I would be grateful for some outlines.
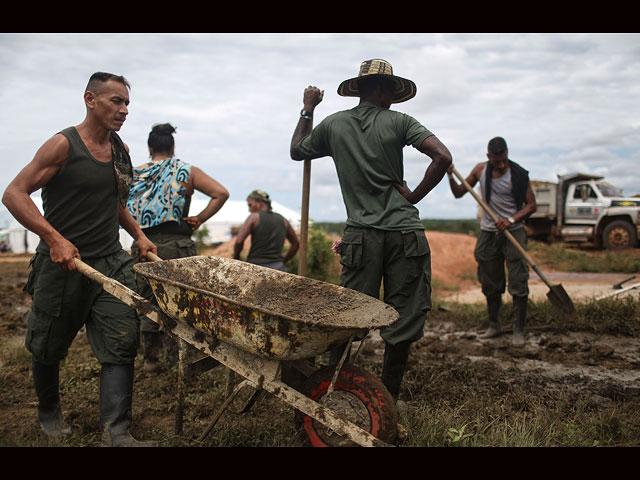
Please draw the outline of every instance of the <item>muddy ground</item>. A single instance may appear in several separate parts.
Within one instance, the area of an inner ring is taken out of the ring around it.
[[[471,327],[461,327],[455,318],[458,305],[483,301],[475,277],[475,265],[472,252],[475,238],[464,235],[434,233],[428,234],[433,256],[434,310],[429,316],[424,338],[414,345],[408,378],[401,396],[410,401],[428,401],[433,392],[422,391],[415,377],[425,367],[441,366],[449,375],[432,374],[431,383],[437,380],[440,390],[454,397],[459,391],[471,396],[468,383],[450,372],[475,369],[474,380],[479,390],[518,385],[519,393],[534,398],[559,394],[587,400],[591,408],[623,409],[640,398],[640,342],[634,337],[619,335],[598,335],[587,332],[554,332],[547,328],[530,328],[523,347],[512,347],[510,340],[510,323],[505,321],[506,334],[486,341],[478,337],[485,326],[479,320]],[[22,350],[26,314],[31,300],[21,291],[27,276],[28,257],[7,255],[0,258],[0,336],[3,346],[0,368],[0,446],[28,446],[49,444],[41,434],[35,420],[36,400],[33,390],[28,358]],[[99,444],[97,409],[97,378],[99,366],[93,357],[82,331],[77,338],[61,371],[63,411],[75,432],[71,445],[91,446]],[[184,437],[176,434],[176,374],[166,363],[160,374],[145,374],[142,369],[142,355],[137,358],[134,413],[136,422],[133,432],[166,446],[185,445]],[[240,428],[246,438],[235,429],[242,422],[231,414],[226,414],[209,438],[210,444],[265,446],[283,441],[271,438],[268,432],[255,433],[255,422],[279,426],[291,423],[292,409],[276,399],[259,400],[248,423]],[[203,431],[222,402],[226,391],[227,370],[214,369],[196,381],[189,382],[183,428],[194,436]],[[612,292],[612,285],[630,276],[625,274],[576,275],[550,271],[555,283],[560,281],[575,302]],[[362,360],[369,369],[378,374],[383,348],[380,337],[374,331],[362,346]],[[533,273],[531,281],[532,298],[543,299],[548,289]],[[636,430],[621,441],[626,445],[640,445],[640,426],[637,422],[628,428]],[[289,444],[295,446],[305,443],[292,435]],[[400,416],[404,423],[411,425],[411,418]],[[619,295],[638,295],[639,289]],[[410,407],[404,415],[413,414]]]

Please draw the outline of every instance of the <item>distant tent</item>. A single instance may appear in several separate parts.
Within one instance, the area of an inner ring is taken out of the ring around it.
[[[209,233],[206,242],[212,244],[225,242],[231,239],[233,235],[232,231],[242,226],[249,214],[248,207],[246,201],[228,200],[218,212],[210,219],[205,224]],[[299,230],[301,221],[301,214],[287,207],[276,202],[272,201],[272,207],[274,212],[278,213],[287,219],[295,230]],[[195,215],[202,211],[206,206],[209,201],[205,198],[197,198],[193,197],[191,203],[190,214]]]
[[[40,238],[17,223],[16,222],[6,229],[0,230],[0,242],[6,247],[8,252],[17,253],[34,253],[37,246],[40,240]]]
[[[9,252],[16,253],[35,253],[35,250],[40,240],[39,236],[28,230],[12,217],[11,218],[8,228],[0,230],[0,241],[4,242]],[[39,197],[31,197],[41,213],[43,212],[41,198]]]
[[[204,239],[207,244],[223,243],[231,239],[233,235],[233,230],[239,228],[244,222],[249,214],[246,201],[240,201],[228,200],[219,211],[205,223],[209,235]],[[39,241],[39,237],[22,226],[13,218],[8,229],[0,230],[0,242],[4,241],[13,253],[34,253]],[[299,213],[276,202],[272,202],[273,211],[279,213],[289,221],[294,229],[299,230],[301,218]],[[208,203],[207,199],[193,196],[189,214],[195,215],[202,211]],[[124,249],[130,249],[134,239],[121,227],[120,232],[120,241]],[[31,198],[42,213],[43,212],[41,198],[36,196]]]

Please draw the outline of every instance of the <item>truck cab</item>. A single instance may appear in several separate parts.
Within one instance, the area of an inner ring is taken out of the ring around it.
[[[558,176],[558,183],[531,181],[538,205],[542,208],[532,216],[527,232],[533,237],[543,236],[548,241],[582,242],[593,242],[595,245],[609,249],[636,248],[638,239],[638,226],[640,222],[640,198],[625,198],[621,190],[603,180],[602,176],[578,173]]]
[[[607,195],[617,189],[607,184],[599,184],[594,180],[570,184],[568,187],[565,206],[565,222],[568,224],[581,224],[586,223],[595,225],[604,210],[611,205],[611,197]]]

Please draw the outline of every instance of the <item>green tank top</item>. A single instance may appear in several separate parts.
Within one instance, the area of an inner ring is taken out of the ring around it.
[[[251,232],[251,247],[247,259],[248,263],[261,264],[277,262],[283,260],[282,252],[286,235],[286,228],[284,219],[280,214],[270,211],[259,211],[259,225]]]
[[[45,219],[63,236],[77,247],[82,258],[99,257],[115,253],[122,248],[119,239],[118,200],[118,187],[113,162],[100,162],[91,155],[74,126],[60,131],[69,141],[69,151],[67,162],[58,172],[42,189],[42,201]],[[49,247],[42,239],[36,249],[37,253],[49,254]]]

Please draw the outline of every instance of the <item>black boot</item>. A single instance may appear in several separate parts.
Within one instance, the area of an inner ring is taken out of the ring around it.
[[[155,446],[150,442],[139,442],[128,433],[132,418],[132,396],[134,372],[134,364],[126,365],[103,364],[100,375],[100,423],[102,431],[103,446]]]
[[[401,342],[393,346],[386,342],[383,358],[383,364],[381,380],[396,402],[397,402],[410,351],[411,342]]]
[[[487,303],[489,322],[489,327],[485,333],[479,337],[481,338],[492,338],[496,337],[500,335],[500,314],[502,306],[502,299],[501,295],[487,297]]]
[[[527,295],[523,297],[513,297],[514,313],[515,313],[514,326],[512,341],[513,345],[521,345],[525,343],[524,329],[526,318],[528,299]]]
[[[32,358],[32,370],[36,394],[38,398],[38,412],[37,417],[45,434],[50,437],[57,437],[71,434],[71,429],[65,422],[61,412],[59,400],[59,361],[52,365],[45,365]]]
[[[154,373],[158,371],[160,367],[159,362],[163,346],[163,342],[162,337],[163,333],[158,331],[159,332],[142,332],[142,342],[144,362],[144,371],[148,373]]]

